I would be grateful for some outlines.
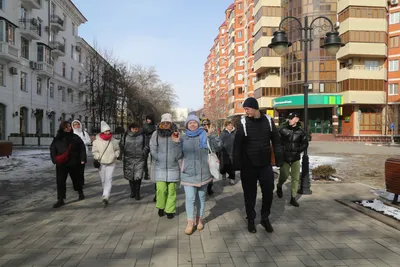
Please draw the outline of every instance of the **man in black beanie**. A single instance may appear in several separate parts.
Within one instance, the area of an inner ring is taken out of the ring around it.
[[[261,224],[268,232],[273,232],[273,228],[269,221],[269,217],[273,199],[274,181],[274,175],[271,162],[271,144],[272,142],[276,165],[279,167],[283,165],[283,155],[277,130],[273,121],[268,115],[261,114],[257,100],[251,97],[246,99],[243,105],[245,112],[247,116],[241,119],[241,123],[238,123],[237,131],[234,142],[233,157],[233,169],[241,171],[241,178],[245,201],[245,205],[248,222],[248,231],[252,233],[257,233],[255,223],[256,213],[255,209],[257,194],[257,181],[259,181],[262,193]]]

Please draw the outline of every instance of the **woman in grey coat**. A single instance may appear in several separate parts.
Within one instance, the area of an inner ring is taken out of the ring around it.
[[[149,148],[146,136],[143,131],[140,127],[138,123],[135,122],[129,125],[127,133],[125,133],[120,142],[120,149],[123,159],[123,164],[124,178],[128,180],[130,185],[131,191],[130,198],[134,198],[137,200],[141,200],[140,192],[140,188],[142,179],[144,175],[144,167],[147,156],[149,152]]]
[[[228,178],[231,185],[234,185],[235,177],[235,172],[233,169],[232,161],[233,145],[236,132],[236,130],[231,120],[226,120],[224,124],[224,128],[219,137],[220,138],[223,145],[223,147],[220,153],[220,172],[223,176],[223,179],[225,179],[227,173],[229,176]]]
[[[150,176],[156,181],[156,206],[159,210],[157,214],[161,217],[167,214],[168,219],[173,219],[176,212],[176,208],[177,184],[180,180],[180,170],[178,161],[182,154],[179,134],[176,126],[172,121],[172,115],[168,113],[162,115],[161,122],[157,129],[153,134],[150,140],[150,152],[153,159]]]
[[[181,180],[181,184],[184,185],[186,200],[187,226],[184,232],[190,236],[193,232],[195,224],[198,230],[202,230],[204,227],[203,220],[204,214],[206,193],[208,184],[213,181],[208,162],[209,146],[213,152],[219,151],[222,146],[219,138],[214,134],[214,130],[211,126],[207,128],[207,133],[203,127],[200,127],[200,120],[196,115],[192,114],[188,116],[186,123],[186,134],[181,139],[182,147]],[[197,207],[197,212],[196,223],[194,220],[194,214],[195,204]]]

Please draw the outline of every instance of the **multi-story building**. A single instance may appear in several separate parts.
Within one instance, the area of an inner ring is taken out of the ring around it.
[[[378,0],[327,0],[317,5],[299,0],[288,1],[274,0],[255,0],[254,2],[242,0],[234,1],[233,12],[238,13],[237,7],[239,3],[249,6],[253,4],[254,21],[252,54],[245,53],[245,60],[251,68],[244,68],[243,76],[248,77],[245,85],[238,79],[229,79],[229,116],[243,113],[241,109],[234,109],[236,103],[241,103],[245,97],[252,96],[249,84],[252,69],[256,74],[253,96],[258,99],[261,109],[283,119],[292,109],[302,111],[304,107],[304,57],[297,22],[289,19],[282,25],[292,45],[281,58],[267,47],[271,40],[273,34],[278,28],[283,17],[294,16],[303,22],[306,15],[310,21],[319,16],[325,16],[333,22],[345,46],[340,49],[336,56],[330,56],[320,47],[326,32],[330,30],[330,25],[324,20],[316,20],[313,26],[311,49],[308,56],[309,104],[309,127],[313,133],[330,134],[344,139],[359,135],[370,139],[390,133],[390,123],[395,123],[395,133],[398,134],[400,97],[398,91],[400,49],[399,51],[400,11],[396,1]],[[230,65],[229,78],[233,78],[236,71],[241,75],[242,68],[234,69],[232,63],[242,56],[236,50],[228,58]],[[236,14],[229,16],[227,22],[230,34],[232,25],[240,30]],[[247,88],[244,95],[238,94],[235,88]],[[254,65],[251,64],[250,58],[254,59]],[[390,18],[388,12],[390,6]]]
[[[85,52],[94,53],[94,49],[78,36],[78,27],[87,21],[83,15],[70,0],[2,0],[0,4],[0,139],[6,139],[11,135],[26,134],[54,135],[60,121],[77,118],[85,121],[82,106],[85,99],[82,86],[85,80],[84,65]]]
[[[388,59],[389,63],[388,84],[388,121],[394,124],[394,134],[399,136],[400,112],[400,107],[399,109],[400,101],[399,89],[400,75],[399,63],[400,57],[400,6],[398,6],[398,1],[394,0],[389,2],[389,45],[389,52]]]

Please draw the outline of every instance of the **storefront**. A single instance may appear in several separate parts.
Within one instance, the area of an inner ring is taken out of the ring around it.
[[[308,98],[309,114],[308,113],[309,123],[309,128],[312,133],[329,134],[338,133],[339,129],[341,129],[338,119],[338,115],[340,115],[341,111],[339,107],[342,103],[342,96],[334,94],[310,94]],[[289,113],[296,109],[301,115],[302,122],[304,118],[304,95],[289,95],[276,98],[273,101],[273,108],[278,112],[280,123],[284,121]]]

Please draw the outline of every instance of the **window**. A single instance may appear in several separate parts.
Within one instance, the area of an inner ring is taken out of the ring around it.
[[[238,38],[242,38],[243,34],[243,32],[242,31],[238,31]]]
[[[399,36],[392,36],[394,37],[390,37],[389,46],[391,48],[399,47]]]
[[[368,70],[379,70],[379,61],[365,61],[365,69]]]
[[[5,21],[1,21],[4,23],[5,23],[6,37],[6,42],[12,45],[15,45],[15,36],[16,28],[11,24]],[[3,24],[0,24],[1,30],[3,30]],[[0,41],[3,41],[3,36],[1,36],[1,40]]]
[[[5,77],[4,70],[4,65],[2,64],[0,64],[0,86],[5,86],[5,82],[4,77]]]
[[[82,53],[80,50],[78,53],[78,59],[79,63],[82,63]]]
[[[20,90],[23,91],[27,92],[27,73],[21,72],[20,77]]]
[[[76,36],[76,30],[75,25],[72,21],[72,35],[75,36]]]
[[[243,102],[238,102],[237,105],[238,108],[242,108],[243,106]]]
[[[243,45],[239,45],[238,48],[238,52],[242,52],[243,50]]]
[[[78,74],[78,83],[82,83],[82,74],[80,71]]]
[[[324,93],[325,91],[325,84],[324,83],[320,83],[320,89],[319,87],[320,93]]]
[[[42,95],[42,80],[41,78],[37,78],[37,95]]]
[[[242,87],[239,87],[238,90],[238,94],[243,94],[244,92]]]
[[[396,24],[400,23],[400,12],[394,12],[396,13],[391,13],[390,16],[390,24]]]
[[[398,95],[398,84],[389,84],[389,90],[388,94],[391,95]]]
[[[29,40],[25,39],[26,38],[21,37],[21,57],[22,57],[29,60]]]
[[[74,54],[75,50],[75,46],[73,45],[71,45],[71,58],[74,59],[75,59]]]
[[[389,63],[389,71],[391,72],[400,70],[399,69],[399,60],[390,60]]]
[[[47,46],[39,45],[38,46],[37,57],[37,61],[40,62],[44,62],[51,65],[53,64],[51,56],[51,50]]]
[[[53,2],[51,5],[51,15],[56,15],[56,6]]]
[[[50,98],[54,98],[54,89],[55,85],[52,81],[50,84],[49,91]]]
[[[70,93],[69,94],[70,98],[70,102],[73,103],[74,101],[74,97],[73,90],[71,89],[69,89]]]
[[[238,78],[239,81],[242,81],[244,78],[243,74],[238,74],[237,78]]]
[[[63,87],[59,87],[62,89],[60,89],[62,93],[62,102],[66,102],[66,92],[65,87],[61,86]]]
[[[74,68],[71,67],[70,79],[73,81],[74,79]]]
[[[4,4],[5,0],[0,0],[0,9],[4,10],[5,8],[5,2]]]
[[[66,77],[66,63],[63,62],[62,65],[62,76],[65,77]]]
[[[37,28],[38,26],[37,32],[39,36],[42,36],[42,26],[43,20],[39,18],[36,20],[38,20],[38,24]]]
[[[240,10],[242,9],[242,2],[238,3],[237,7],[239,11]]]

